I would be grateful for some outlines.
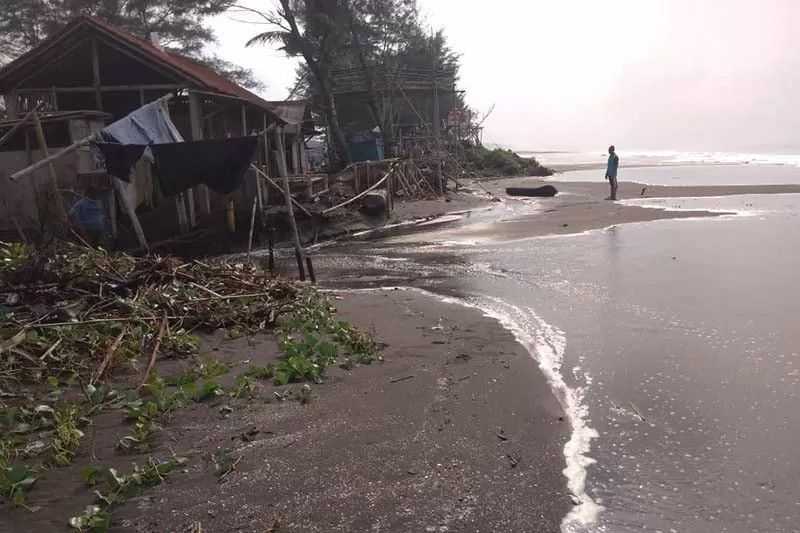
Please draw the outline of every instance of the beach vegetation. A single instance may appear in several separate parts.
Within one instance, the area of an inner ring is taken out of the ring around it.
[[[479,174],[486,176],[536,176],[541,177],[553,175],[552,170],[543,166],[534,158],[523,158],[513,151],[500,148],[490,149],[480,145],[476,146],[467,146],[466,155],[467,160]]]

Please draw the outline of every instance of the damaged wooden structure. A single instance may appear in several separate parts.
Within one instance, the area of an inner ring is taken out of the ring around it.
[[[228,195],[218,194],[201,184],[174,197],[165,198],[155,184],[149,162],[140,160],[126,191],[147,234],[154,240],[190,231],[202,224],[226,224],[234,231],[238,220],[250,221],[251,206],[257,205],[263,213],[269,203],[283,203],[284,195],[279,180],[290,176],[306,181],[305,138],[314,132],[307,102],[268,102],[198,62],[163,49],[157,42],[144,40],[94,17],[80,17],[27,53],[0,69],[0,93],[4,97],[8,118],[0,124],[0,237],[39,232],[50,213],[41,193],[52,180],[66,210],[90,186],[104,191],[115,238],[121,231],[118,214],[119,193],[86,145],[15,182],[9,176],[92,134],[143,105],[172,94],[168,104],[172,121],[185,140],[220,139],[253,135],[260,137],[257,160],[241,187]],[[43,135],[37,136],[37,122]]]
[[[455,69],[413,68],[391,69],[383,67],[338,69],[331,73],[339,119],[347,135],[353,161],[358,161],[413,154],[451,131],[449,119],[458,115],[454,112],[461,107]],[[379,136],[374,135],[379,122],[392,131],[390,136],[396,146],[380,146],[373,148]],[[372,97],[378,102],[378,117],[370,110]]]

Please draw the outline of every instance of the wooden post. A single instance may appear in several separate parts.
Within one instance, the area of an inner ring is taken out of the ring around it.
[[[175,201],[178,221],[179,229],[180,233],[187,233],[189,230],[188,215],[187,217],[186,206],[183,196],[183,193],[179,193],[179,194],[175,196]]]
[[[300,160],[300,153],[299,144],[297,135],[291,145],[292,165],[293,167],[294,175],[298,175],[302,174],[302,168]]]
[[[190,91],[188,94],[190,122],[191,133],[193,141],[203,140],[204,136],[202,118],[202,104],[197,93]],[[207,214],[211,213],[210,194],[209,189],[205,184],[199,185],[200,207],[202,213]],[[189,193],[193,195],[193,190]]]
[[[288,172],[285,149],[285,137],[283,131],[283,127],[278,126],[275,130],[274,136],[276,145],[276,151],[277,167],[279,176],[283,178],[288,176]]]
[[[252,204],[250,224],[248,243],[248,251],[247,253],[249,258],[251,254],[253,242],[254,229],[256,212],[257,202],[255,198]],[[261,181],[257,176],[257,182]]]
[[[194,191],[192,187],[185,192],[184,197],[187,205],[188,213],[188,219],[189,227],[193,228],[197,226],[197,220],[195,206]]]
[[[247,136],[248,132],[247,131],[247,114],[246,105],[242,103],[241,108],[241,118],[242,132],[242,136]]]
[[[287,169],[286,168],[286,162],[283,139],[283,126],[278,126],[275,131],[275,136],[278,147],[278,168],[283,180],[284,193],[286,202],[289,220],[293,234],[299,273],[301,281],[305,279],[304,262],[304,252],[301,243],[294,212]]]
[[[438,86],[435,69],[432,72],[433,100],[432,126],[433,134],[438,148],[438,143],[440,136],[440,109],[438,91]]]
[[[264,149],[264,164],[267,175],[270,173],[270,161],[271,153],[268,133],[267,122],[267,116],[265,113],[263,116],[263,127]]]
[[[58,185],[58,179],[54,163],[51,161],[48,165],[50,177],[51,191],[53,195],[53,201],[57,218],[57,223],[65,224],[62,230],[66,231],[66,227],[68,223],[68,217],[63,205]],[[33,119],[38,142],[44,159],[49,158],[49,152],[41,122],[37,112],[33,112]]]
[[[270,156],[269,137],[267,129],[267,125],[268,121],[266,113],[263,116],[263,133],[262,131],[264,146],[264,172],[268,175],[270,171],[270,164],[269,166]],[[261,190],[263,196],[261,201],[262,219],[262,227],[266,227],[266,214],[265,210],[269,203],[269,187],[265,185]]]
[[[99,56],[97,44],[97,39],[93,38],[91,42],[92,67],[93,71],[93,85],[95,93],[96,103],[97,110],[103,111],[103,107],[101,87],[101,82],[99,62]]]
[[[18,95],[16,91],[12,90],[5,94],[4,98],[7,116],[9,120],[14,120],[18,118]]]

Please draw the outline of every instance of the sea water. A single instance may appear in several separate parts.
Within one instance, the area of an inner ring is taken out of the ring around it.
[[[500,222],[487,240],[440,243],[438,230],[328,251],[345,272],[356,266],[357,277],[340,276],[339,284],[411,285],[482,308],[514,332],[542,368],[570,418],[574,434],[565,448],[565,483],[580,502],[561,524],[564,532],[788,532],[800,530],[800,455],[796,451],[800,432],[800,195],[758,195],[691,199],[668,199],[653,208],[717,209],[738,214],[710,219],[668,220],[620,225],[573,236],[508,240]],[[708,170],[709,181],[716,175],[716,167]]]

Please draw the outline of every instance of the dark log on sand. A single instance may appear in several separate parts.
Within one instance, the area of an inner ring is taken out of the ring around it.
[[[557,189],[551,185],[546,185],[538,187],[510,187],[506,189],[506,193],[510,196],[541,197],[553,197],[558,193]]]

